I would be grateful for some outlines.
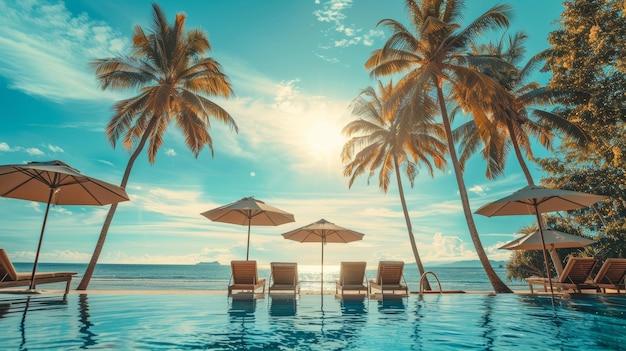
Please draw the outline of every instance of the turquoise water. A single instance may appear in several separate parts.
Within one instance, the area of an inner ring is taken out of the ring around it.
[[[624,350],[626,343],[626,296],[590,295],[578,298],[558,299],[554,310],[547,296],[508,294],[475,294],[411,295],[407,298],[382,302],[377,300],[341,301],[330,295],[324,295],[323,308],[320,295],[301,295],[298,300],[268,297],[255,300],[234,300],[220,294],[70,294],[64,299],[62,295],[52,294],[27,295],[23,294],[0,294],[0,326],[3,350],[77,350],[82,349],[117,350],[516,350]]]
[[[104,290],[161,290],[165,289],[190,290],[226,290],[230,278],[231,270],[230,265],[152,265],[130,264],[98,264],[89,285],[89,289]],[[482,267],[427,267],[427,270],[433,271],[439,279],[444,290],[484,291],[494,291]],[[320,275],[319,266],[299,266],[299,274],[302,290],[320,291]],[[72,289],[77,286],[86,268],[86,264],[59,264],[43,263],[38,265],[38,271],[71,271],[78,272],[71,285]],[[411,291],[418,291],[420,276],[415,264],[406,264],[404,273],[407,283]],[[324,269],[324,290],[334,290],[335,282],[339,274],[338,266],[329,264]],[[514,282],[506,281],[507,285],[514,290],[528,290],[528,285],[524,282]],[[15,263],[16,269],[21,272],[30,272],[33,264],[25,263]],[[259,266],[259,277],[269,279],[270,271],[268,267]],[[506,274],[505,268],[499,267],[493,268],[503,280]],[[40,289],[63,289],[62,285],[50,285],[40,285]],[[366,272],[367,277],[371,279],[375,278],[376,272],[376,266]],[[433,289],[437,290],[436,282],[429,277]]]

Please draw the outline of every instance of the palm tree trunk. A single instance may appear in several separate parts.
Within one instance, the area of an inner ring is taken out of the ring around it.
[[[455,149],[451,126],[449,121],[441,84],[441,81],[437,81],[437,95],[443,122],[446,133],[446,137],[449,151],[455,174],[462,203],[463,209],[470,235],[481,263],[496,293],[510,293],[514,292],[499,278],[490,263],[482,245],[476,228],[470,208],[467,192],[457,155]]]
[[[516,157],[525,176],[529,185],[535,185],[531,174],[521,153],[517,139],[517,137],[510,119],[507,119],[507,126],[509,131],[509,135],[515,152]]]
[[[420,258],[412,230],[412,226],[408,211],[401,181],[400,170],[399,164],[396,156],[394,154],[394,164],[400,198],[407,227],[409,238],[416,263],[421,277],[424,275],[425,271]],[[424,281],[424,286],[423,286],[425,290],[432,290],[427,278]]]
[[[107,234],[118,204],[112,204],[105,219],[102,229],[91,259],[87,268],[76,290],[86,290],[94,271],[106,239]],[[125,189],[134,163],[142,151],[155,125],[156,125],[157,118],[152,118],[148,126],[144,132],[141,139],[134,152],[132,153],[125,170],[120,186]]]
[[[520,150],[513,127],[511,120],[507,120],[507,124],[509,131],[510,136],[515,152],[516,156],[524,174],[525,175],[529,185],[534,185],[534,182],[523,157]],[[598,210],[595,204],[591,206],[594,210],[603,226],[606,228],[607,224],[605,219],[602,215]]]

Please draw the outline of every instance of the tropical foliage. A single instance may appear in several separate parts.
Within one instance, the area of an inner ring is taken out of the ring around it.
[[[589,135],[590,147],[584,148],[569,142],[563,142],[552,157],[538,160],[546,176],[541,181],[547,186],[598,194],[608,195],[610,199],[592,207],[551,216],[550,221],[569,226],[569,230],[593,236],[598,242],[587,247],[581,254],[602,259],[610,257],[626,257],[626,127],[626,53],[623,49],[626,44],[626,11],[623,1],[607,0],[577,0],[563,2],[566,8],[561,17],[561,28],[551,33],[549,39],[551,46],[546,57],[547,63],[546,68],[552,75],[548,88],[561,92],[555,102],[560,106],[554,111],[569,121],[582,127]],[[508,270],[511,277],[524,277],[515,270]],[[511,264],[518,265],[521,260],[517,253]]]
[[[395,75],[400,76],[392,102],[407,100],[417,109],[425,102],[438,107],[445,130],[448,150],[458,186],[465,217],[471,237],[479,258],[493,287],[496,292],[511,292],[494,271],[484,250],[473,219],[466,187],[463,178],[463,172],[456,152],[447,104],[453,102],[472,116],[481,133],[488,133],[497,136],[497,129],[487,117],[496,110],[498,105],[509,105],[513,102],[509,93],[495,80],[475,68],[484,65],[505,65],[501,59],[485,56],[470,55],[470,48],[475,39],[487,31],[508,26],[509,5],[500,5],[492,8],[472,21],[464,28],[459,23],[462,15],[463,1],[426,0],[420,1],[406,0],[411,29],[395,19],[384,19],[378,23],[393,32],[382,49],[375,50],[365,65],[372,77]]]
[[[569,91],[558,101],[562,106],[560,113],[570,121],[580,124],[590,135],[593,147],[587,149],[564,143],[558,151],[563,156],[541,160],[541,165],[548,175],[544,181],[548,184],[568,189],[608,195],[611,199],[591,208],[571,213],[572,221],[590,233],[600,234],[598,244],[589,249],[597,258],[614,257],[625,257],[626,237],[626,53],[626,11],[623,1],[609,0],[580,0],[565,2],[566,8],[562,15],[562,28],[551,33],[549,38],[552,48],[547,67],[552,72],[551,89]]]
[[[92,64],[102,89],[133,90],[139,95],[120,101],[114,105],[114,114],[106,129],[106,135],[114,148],[121,138],[123,147],[132,152],[121,182],[121,187],[126,187],[134,162],[147,144],[148,161],[154,163],[168,126],[173,123],[182,131],[187,145],[196,157],[205,146],[213,152],[213,144],[210,132],[210,119],[216,119],[237,131],[236,123],[229,113],[206,96],[230,97],[233,92],[227,76],[222,73],[220,65],[212,58],[204,56],[211,48],[207,35],[198,29],[185,30],[185,14],[177,14],[174,22],[171,26],[160,8],[156,3],[153,7],[153,26],[148,33],[138,25],[134,29],[132,55],[95,60]],[[82,290],[87,288],[103,246],[117,206],[115,203],[110,207],[89,265],[77,289]]]
[[[349,184],[350,188],[359,175],[366,174],[370,179],[378,170],[378,185],[386,194],[391,180],[391,175],[395,172],[400,199],[415,260],[421,275],[425,273],[418,251],[406,202],[401,177],[402,168],[412,187],[420,164],[424,164],[432,177],[436,168],[443,169],[446,164],[444,157],[446,146],[438,137],[444,135],[442,125],[434,122],[435,106],[429,105],[426,99],[418,108],[404,100],[399,104],[391,104],[390,100],[394,93],[393,84],[390,80],[389,84],[378,83],[378,92],[371,86],[362,91],[352,104],[352,114],[358,118],[344,127],[343,133],[352,138],[343,146],[342,159],[345,164],[344,175],[350,177]],[[424,288],[430,291],[430,285],[426,279]]]
[[[532,161],[534,157],[532,149],[531,137],[551,152],[553,148],[553,141],[556,131],[567,142],[574,142],[581,146],[585,146],[588,139],[587,135],[580,127],[557,114],[536,108],[549,105],[558,97],[558,93],[529,80],[544,60],[546,52],[541,52],[531,57],[524,65],[520,66],[525,50],[524,43],[527,37],[522,31],[511,36],[505,42],[502,38],[499,42],[480,46],[474,49],[476,55],[491,55],[502,59],[511,65],[503,70],[494,70],[492,66],[477,67],[477,69],[492,77],[511,93],[513,104],[509,106],[503,105],[489,117],[497,131],[496,138],[492,134],[479,132],[475,120],[470,120],[453,131],[461,147],[460,160],[462,165],[482,146],[481,156],[487,160],[486,178],[493,179],[503,174],[511,144],[516,157],[529,185],[535,183],[524,158]]]

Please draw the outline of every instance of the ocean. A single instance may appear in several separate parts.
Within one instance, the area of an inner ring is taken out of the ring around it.
[[[231,273],[230,265],[208,264],[184,265],[141,264],[98,264],[93,275],[88,288],[92,290],[226,290]],[[494,291],[482,267],[426,267],[427,271],[433,272],[439,280],[442,290],[485,291]],[[37,272],[70,271],[79,273],[72,281],[71,288],[75,289],[80,281],[88,264],[58,263],[39,263]],[[320,273],[319,266],[298,265],[302,291],[320,291]],[[405,279],[411,291],[419,291],[419,283],[420,277],[416,265],[407,263],[405,267]],[[334,290],[335,282],[339,274],[339,266],[324,265],[324,290]],[[503,267],[493,267],[501,279],[513,290],[528,290],[528,285],[522,281],[505,281],[506,269]],[[28,272],[32,270],[32,263],[19,263],[14,263],[17,272]],[[259,266],[259,277],[269,280],[270,272],[269,266]],[[376,267],[368,267],[366,278],[373,279],[376,275]],[[429,275],[429,281],[433,290],[439,290],[436,280]],[[46,284],[45,288],[51,289]]]

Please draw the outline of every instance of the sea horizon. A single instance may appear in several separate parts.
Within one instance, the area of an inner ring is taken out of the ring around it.
[[[103,263],[97,265],[87,290],[226,290],[231,276],[230,265],[198,264],[153,264]],[[424,270],[434,273],[444,291],[479,291],[492,292],[493,288],[482,267],[452,267],[427,265]],[[87,263],[38,263],[37,272],[54,271],[65,271],[78,272],[71,284],[71,289],[75,289],[80,281],[87,267]],[[320,291],[320,265],[298,265],[302,291]],[[415,264],[405,264],[404,277],[410,291],[420,291],[419,281],[421,277]],[[339,265],[324,264],[324,291],[335,290],[335,281],[339,276]],[[529,290],[525,281],[509,281],[505,279],[506,273],[504,266],[494,266],[494,270],[512,290]],[[258,272],[259,278],[264,278],[269,284],[270,270],[269,265],[259,265]],[[32,263],[14,262],[17,271],[26,272],[32,270]],[[366,270],[366,279],[373,279],[376,275],[377,266],[368,266]],[[429,274],[428,279],[433,290],[439,290],[437,282],[433,275]]]

